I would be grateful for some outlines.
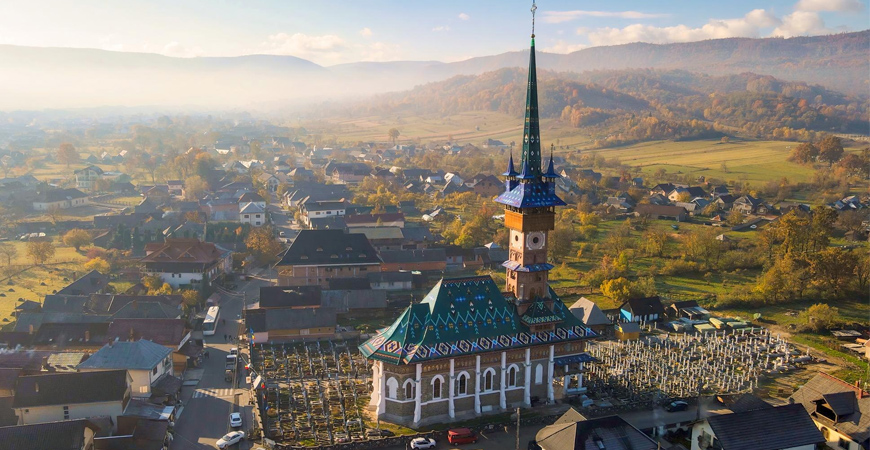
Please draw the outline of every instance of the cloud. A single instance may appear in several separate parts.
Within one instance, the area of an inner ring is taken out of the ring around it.
[[[774,29],[772,35],[775,36],[790,37],[806,35],[828,34],[834,32],[834,30],[827,28],[824,22],[818,13],[806,11],[795,11],[794,13],[784,16],[781,25]]]
[[[635,19],[643,19],[669,17],[669,14],[649,13],[634,11],[601,11],[579,10],[573,10],[571,11],[544,11],[543,16],[543,21],[547,23],[561,23],[576,20],[585,17],[610,18]]]
[[[373,33],[371,29],[367,27],[364,28],[359,31],[359,33],[360,35],[367,38],[372,36]]]
[[[448,26],[437,26],[432,29],[433,32],[443,32],[450,31],[450,27]]]
[[[562,40],[558,40],[551,46],[540,49],[545,52],[564,54],[571,53],[588,47],[588,45],[582,44],[571,44],[566,42]]]
[[[855,12],[864,10],[864,5],[858,0],[800,0],[794,7],[795,11],[826,12]]]
[[[659,43],[684,42],[735,37],[761,37],[762,29],[781,26],[785,22],[764,9],[756,9],[737,19],[712,19],[706,24],[700,27],[689,27],[685,25],[680,25],[665,27],[658,27],[640,24],[634,24],[621,28],[613,28],[609,27],[590,30],[582,28],[578,30],[578,34],[585,34],[592,45],[613,45],[637,42]]]
[[[296,33],[291,35],[284,33],[279,33],[269,36],[267,41],[262,43],[261,46],[267,52],[272,54],[291,55],[299,57],[319,56],[323,57],[332,58],[336,57],[347,48],[344,40],[336,35],[308,35],[300,33]]]
[[[463,12],[464,13],[460,13],[458,16],[459,19],[465,21],[470,20],[471,16]]]

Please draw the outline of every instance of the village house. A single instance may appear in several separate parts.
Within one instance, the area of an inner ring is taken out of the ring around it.
[[[403,228],[405,225],[405,217],[403,213],[378,213],[374,214],[347,214],[344,219],[347,227],[349,228],[360,227],[392,227]]]
[[[83,295],[100,294],[104,292],[110,283],[108,277],[96,270],[92,270],[55,293],[58,295]]]
[[[337,313],[335,308],[319,307],[296,308],[252,309],[246,310],[245,326],[251,333],[251,342],[257,343],[328,339],[336,338]]]
[[[691,450],[707,450],[711,449],[732,450],[814,450],[826,441],[802,406],[797,403],[775,407],[769,407],[729,414],[715,415],[695,423],[692,428]]]
[[[409,290],[413,289],[413,274],[409,271],[398,271],[394,272],[386,272],[368,273],[368,280],[372,289],[387,290]]]
[[[100,179],[105,172],[99,167],[91,165],[81,169],[75,170],[74,173],[76,184],[76,188],[88,191],[93,189],[96,181]]]
[[[166,347],[172,351],[172,361],[173,375],[181,376],[188,367],[188,365],[200,355],[203,349],[201,345],[196,344],[191,338],[191,329],[187,327],[185,320],[180,318],[158,319],[116,318],[110,323],[106,334],[109,341],[130,341],[147,340]]]
[[[86,419],[101,417],[109,417],[115,425],[118,417],[122,414],[131,397],[130,376],[126,370],[106,370],[90,372],[61,372],[22,376],[17,380],[13,405],[18,421],[18,425],[27,425],[65,420]]]
[[[148,243],[145,247],[146,256],[140,260],[145,266],[146,273],[160,277],[164,282],[177,289],[183,286],[198,288],[204,283],[210,283],[232,271],[232,261],[231,252],[212,243],[199,241],[198,239],[168,239],[163,243]]]
[[[343,200],[337,201],[306,201],[299,205],[299,209],[303,224],[311,229],[312,226],[312,220],[333,217],[345,216],[348,203]]]
[[[153,385],[157,383],[163,376],[173,376],[173,365],[172,350],[162,345],[143,339],[133,341],[111,341],[76,367],[80,372],[97,371],[102,371],[114,369],[124,369],[130,374],[131,395],[135,398],[146,398],[151,397]]]
[[[277,192],[278,186],[282,183],[275,175],[267,173],[261,173],[257,178],[259,182],[268,192],[273,193]]]
[[[569,310],[588,327],[600,335],[604,335],[612,325],[611,321],[594,302],[584,297],[580,297],[576,302],[569,307]]]
[[[764,203],[762,199],[755,198],[749,195],[744,195],[734,200],[730,210],[739,212],[745,215],[755,215],[753,214],[763,215],[770,212],[770,207]]]
[[[303,285],[301,286],[266,286],[260,287],[258,303],[254,305],[254,309],[297,308],[315,308],[321,306],[322,287],[318,285]]]
[[[658,443],[619,416],[609,416],[592,419],[588,419],[574,409],[571,408],[552,424],[543,428],[536,434],[535,442],[543,450],[575,450],[579,449],[632,450],[658,450],[662,448]]]
[[[640,204],[635,207],[634,214],[637,217],[648,217],[652,219],[670,220],[674,220],[678,222],[682,222],[688,220],[688,212],[683,208],[678,206],[647,204]]]
[[[828,447],[840,450],[870,450],[870,394],[859,387],[847,383],[822,371],[802,386],[788,400],[801,405],[821,432]]]
[[[99,426],[86,419],[70,420],[22,425],[0,427],[0,440],[6,449],[17,450],[94,450],[95,446],[94,441],[96,434],[101,431]]]
[[[88,196],[84,193],[73,187],[68,189],[52,189],[41,193],[33,200],[32,205],[33,209],[37,211],[45,211],[53,209],[68,209],[89,204]]]
[[[387,250],[398,250],[403,248],[405,240],[402,228],[391,226],[383,226],[379,227],[352,227],[348,228],[348,233],[357,234],[364,234],[375,249],[379,252]],[[345,216],[345,221],[349,216]]]
[[[621,316],[624,321],[631,322],[653,322],[663,320],[665,316],[665,310],[658,296],[644,298],[630,299],[620,306]]]
[[[357,278],[364,277],[370,272],[380,271],[381,260],[376,251],[363,234],[348,234],[341,230],[302,230],[275,266],[278,273],[279,285],[319,285],[327,288],[330,278]]]
[[[471,188],[474,193],[481,196],[489,198],[497,195],[504,189],[504,184],[496,177],[492,175],[477,174],[468,181],[466,185]]]
[[[447,264],[447,260],[446,251],[442,248],[431,248],[427,249],[416,249],[386,250],[379,252],[381,258],[383,262],[380,269],[385,272],[408,271],[433,272],[442,272],[446,270]]]
[[[239,213],[238,211],[239,222],[243,224],[249,224],[256,227],[262,226],[266,224],[266,210],[257,203],[255,202],[248,202],[250,203],[239,204]]]

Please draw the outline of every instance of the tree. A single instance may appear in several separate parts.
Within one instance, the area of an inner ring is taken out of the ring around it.
[[[844,151],[841,140],[840,138],[832,135],[828,135],[819,142],[818,147],[819,151],[818,158],[821,161],[827,161],[832,165],[842,158]]]
[[[603,295],[614,300],[621,302],[627,300],[630,295],[630,291],[631,283],[626,279],[621,277],[614,279],[606,280],[601,284],[600,289]]]
[[[27,243],[26,249],[27,254],[33,261],[35,265],[40,265],[44,263],[54,256],[56,249],[52,242],[45,240],[32,240]]]
[[[245,241],[246,246],[258,264],[263,265],[272,263],[277,261],[279,253],[283,250],[283,246],[275,236],[274,232],[271,226],[265,226],[252,229]]]
[[[103,274],[108,274],[111,270],[111,264],[104,259],[100,257],[96,257],[85,263],[83,267],[89,271],[95,270]]]
[[[390,128],[392,129],[388,130],[388,135],[391,141],[395,144],[397,143],[397,140],[400,135],[400,131],[399,130],[395,128]]]
[[[79,162],[80,156],[78,152],[72,144],[68,142],[65,142],[59,145],[56,156],[58,162],[63,163],[68,167],[72,164]]]
[[[652,229],[645,232],[642,237],[640,247],[647,256],[654,256],[658,257],[662,256],[665,246],[669,240],[669,236],[664,230]]]
[[[2,243],[0,246],[0,254],[6,258],[6,265],[11,265],[12,260],[16,258],[18,254],[18,251],[15,245],[10,244],[6,243]]]
[[[184,194],[186,199],[194,201],[201,199],[202,195],[208,190],[208,186],[205,180],[200,175],[195,175],[188,178],[184,181]]]
[[[163,280],[158,276],[144,276],[141,280],[142,284],[150,291],[155,291],[160,289],[163,284]]]
[[[727,221],[728,225],[733,226],[737,226],[743,223],[745,219],[745,215],[737,210],[732,210],[728,217],[726,221]]]
[[[201,300],[201,295],[199,291],[195,290],[186,289],[181,291],[182,298],[183,304],[189,308],[195,306],[199,304]]]
[[[838,308],[827,305],[828,304],[819,303],[811,306],[802,313],[802,317],[810,329],[816,332],[821,332],[832,328],[837,325],[840,321]]]
[[[791,152],[788,158],[789,161],[801,164],[806,164],[815,161],[819,154],[819,149],[813,144],[809,142],[804,142],[794,147]]]
[[[857,236],[864,228],[863,222],[866,220],[866,214],[855,210],[849,210],[840,213],[837,222],[838,227],[848,232],[851,231]]]
[[[88,245],[92,243],[92,237],[86,230],[76,228],[69,231],[63,235],[62,240],[64,244],[70,246],[74,247],[76,251],[79,251],[82,246]]]
[[[52,205],[46,210],[46,214],[51,222],[56,225],[59,220],[63,217],[61,208],[56,205]]]

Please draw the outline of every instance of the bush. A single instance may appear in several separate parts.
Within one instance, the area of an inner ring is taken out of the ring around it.
[[[663,275],[678,275],[694,273],[698,273],[701,269],[698,263],[691,261],[687,261],[679,259],[673,259],[665,263],[660,272]]]

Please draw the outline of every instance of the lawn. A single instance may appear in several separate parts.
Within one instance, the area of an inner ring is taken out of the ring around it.
[[[26,242],[14,242],[18,250],[18,256],[13,262],[13,267],[9,269],[4,267],[3,275],[0,275],[0,322],[4,329],[13,322],[12,312],[20,299],[29,300],[41,303],[45,296],[63,288],[77,277],[85,274],[81,264],[86,260],[83,255],[75,251],[72,247],[58,246],[54,257],[43,266],[33,266],[26,254]]]

